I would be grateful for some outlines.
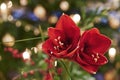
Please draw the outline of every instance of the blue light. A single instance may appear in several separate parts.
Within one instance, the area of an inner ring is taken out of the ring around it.
[[[16,19],[28,19],[28,20],[36,22],[40,20],[34,15],[32,11],[27,10],[23,9],[15,9],[17,10],[13,10],[12,14],[15,20]]]
[[[29,11],[26,15],[28,19],[32,20],[33,21],[39,21],[39,19],[33,14],[34,13]]]
[[[102,19],[101,17],[101,23],[107,24],[108,22],[107,18],[103,17]]]
[[[14,18],[14,19],[18,19],[22,17],[24,15],[25,11],[22,9],[17,9],[13,11],[12,14]]]

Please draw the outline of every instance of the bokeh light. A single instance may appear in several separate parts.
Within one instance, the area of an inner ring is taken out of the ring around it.
[[[35,7],[34,12],[35,16],[42,20],[44,20],[46,17],[46,11],[44,7],[41,5],[39,5]]]
[[[66,11],[69,9],[69,3],[66,1],[62,1],[60,4],[60,6],[61,10]]]
[[[75,23],[78,24],[80,22],[81,18],[82,17],[78,14],[74,14],[70,15],[70,16]]]

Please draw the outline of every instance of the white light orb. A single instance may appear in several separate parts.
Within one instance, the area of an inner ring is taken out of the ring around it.
[[[33,31],[35,36],[38,36],[40,34],[40,30],[37,28],[35,28],[34,31]]]
[[[109,52],[109,58],[111,62],[113,62],[115,58],[116,54],[116,49],[114,48],[110,48],[108,54]]]
[[[9,15],[8,17],[8,21],[13,21],[13,19],[14,19],[12,15]]]
[[[7,5],[4,3],[2,3],[0,7],[1,9],[1,11],[3,11],[7,9]]]
[[[15,43],[15,39],[11,34],[7,33],[3,36],[2,41],[3,45],[6,46],[10,47],[14,45]]]
[[[32,29],[32,25],[28,24],[24,27],[24,29],[27,33],[28,32]]]
[[[54,24],[58,21],[58,17],[54,15],[53,15],[49,17],[48,22],[52,24]]]
[[[13,5],[12,1],[9,1],[7,4],[8,8],[11,8]]]
[[[82,17],[78,14],[74,14],[70,15],[70,16],[75,23],[78,24],[80,22],[81,18]]]
[[[16,23],[16,27],[20,27],[22,24],[22,22],[18,20],[19,21],[16,21],[15,25]]]
[[[46,11],[44,7],[40,5],[39,5],[35,7],[34,12],[35,16],[39,18],[40,19],[44,20],[46,17]]]
[[[114,17],[109,17],[109,23],[111,28],[115,29],[119,28],[120,23],[119,19],[118,19]]]
[[[26,6],[28,4],[28,0],[20,0],[20,4],[23,6]]]
[[[111,57],[115,57],[116,53],[116,49],[114,48],[110,48],[109,51],[109,56]]]
[[[31,54],[29,50],[26,49],[23,53],[22,56],[24,60],[30,60],[31,55],[29,54]]]
[[[66,11],[69,9],[69,3],[66,1],[62,1],[60,4],[60,6],[61,10]]]

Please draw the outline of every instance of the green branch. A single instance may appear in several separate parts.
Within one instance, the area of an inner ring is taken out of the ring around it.
[[[31,38],[25,39],[17,40],[14,42],[21,42],[28,41],[32,40],[41,39],[41,37],[34,37],[36,38]]]
[[[27,41],[39,39],[41,39],[41,37],[36,37],[34,38],[30,38],[24,39],[13,41],[7,42],[3,42],[6,43],[15,42],[15,43]],[[1,45],[3,43],[1,42],[0,42]]]
[[[41,32],[41,38],[43,42],[44,40],[44,36],[41,26],[39,26],[40,34]]]

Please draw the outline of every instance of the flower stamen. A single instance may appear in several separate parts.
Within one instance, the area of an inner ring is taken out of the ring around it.
[[[99,60],[99,54],[97,53],[96,55]]]
[[[100,58],[98,53],[97,52],[95,56],[94,54],[91,55],[95,62],[95,64],[98,60]]]
[[[60,40],[59,42],[60,46],[63,46],[64,44],[64,42],[63,44]]]
[[[94,55],[92,54],[93,59],[94,57]]]
[[[59,40],[55,39],[53,39],[57,42]]]
[[[50,53],[51,54],[53,54],[52,50]]]
[[[58,47],[54,46],[54,49],[57,50],[57,48]]]
[[[61,37],[59,35],[57,39],[60,40]]]
[[[96,58],[94,58],[94,60],[96,63],[98,59]]]

